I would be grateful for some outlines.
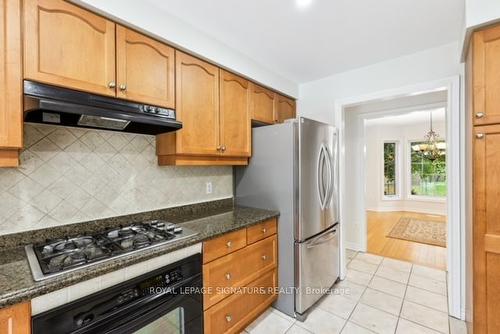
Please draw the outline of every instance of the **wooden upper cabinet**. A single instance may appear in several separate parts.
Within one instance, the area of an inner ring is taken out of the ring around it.
[[[170,108],[175,108],[175,50],[171,47],[124,27],[117,25],[116,29],[117,61],[117,97],[123,98],[139,102]]]
[[[219,68],[196,58],[176,50],[176,97],[177,101],[176,105],[177,119],[182,122],[183,127],[175,133],[176,139],[176,154],[208,155],[218,155],[219,139]]]
[[[25,78],[46,83],[75,89],[105,95],[115,95],[115,23],[62,0],[24,0],[24,74]]]
[[[500,219],[500,190],[500,125],[489,125],[474,128],[475,139],[474,137],[473,175],[474,193],[473,191],[474,205],[473,241],[474,289],[473,293],[474,303],[474,333],[500,333],[500,310],[498,306],[500,301],[500,286],[498,282],[500,275]]]
[[[296,103],[293,99],[277,94],[276,103],[276,121],[281,123],[282,122],[287,119],[292,119],[296,117]]]
[[[4,0],[0,2],[0,167],[15,167],[19,165],[18,151],[22,146],[23,136],[22,127],[23,123],[22,88],[21,19],[21,0]]]
[[[473,42],[473,88],[474,92],[473,101],[474,124],[478,125],[500,123],[500,26],[490,28],[474,33]]]
[[[242,78],[227,71],[221,70],[220,75],[220,135],[221,151],[224,156],[250,157],[251,153],[251,126],[250,121],[251,91],[249,81]]]
[[[252,119],[262,123],[271,124],[275,122],[275,105],[276,94],[273,92],[256,84],[252,84],[252,98],[253,102],[252,105]]]
[[[0,333],[5,334],[27,334],[31,333],[31,306],[30,301],[26,303],[19,304],[9,307],[0,310]],[[12,0],[3,0],[8,2]]]

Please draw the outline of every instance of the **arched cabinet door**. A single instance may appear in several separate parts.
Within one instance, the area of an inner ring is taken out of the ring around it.
[[[284,96],[277,94],[276,104],[277,102],[276,111],[276,121],[280,123],[287,119],[292,119],[296,117],[296,103],[294,100]]]
[[[24,78],[46,83],[99,94],[115,96],[115,23],[72,4],[61,0],[24,0]]]
[[[118,25],[116,29],[117,47],[117,97],[148,104],[170,108],[175,108],[175,50],[171,47],[134,31]]]
[[[176,77],[177,117],[183,124],[183,128],[175,133],[177,140],[177,154],[210,155],[220,155],[219,126],[219,69],[215,66],[184,53],[176,51]]]
[[[250,121],[251,89],[248,81],[227,71],[221,70],[220,79],[220,142],[222,146],[222,155],[227,156],[246,157],[250,157],[251,153],[251,126]]]

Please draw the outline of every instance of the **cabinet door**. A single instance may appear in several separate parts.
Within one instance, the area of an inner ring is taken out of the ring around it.
[[[25,64],[24,71],[25,78],[33,80],[99,94],[115,96],[115,23],[62,0],[25,0],[24,7],[24,26],[25,30],[24,57]]]
[[[273,124],[275,120],[275,93],[269,90],[255,84],[252,84],[252,119],[264,123],[269,124]]]
[[[175,104],[174,87],[175,83],[174,79],[175,53],[174,49],[164,44],[131,30],[118,25],[116,34],[117,42],[117,96],[123,98],[139,102],[170,108],[174,108]]]
[[[276,118],[277,122],[282,122],[287,119],[292,119],[296,117],[296,103],[294,100],[281,95],[277,94],[277,98],[276,103],[277,103],[276,110]]]
[[[22,96],[21,28],[21,7],[20,0],[4,0],[0,2],[0,167],[13,167],[18,165],[18,149],[22,147],[22,127],[23,123]]]
[[[19,304],[6,308],[0,310],[0,333],[11,334],[27,334],[31,333],[31,309],[30,304],[28,301],[27,303]]]
[[[481,333],[500,333],[500,310],[498,306],[500,301],[500,285],[498,281],[500,277],[500,170],[500,125],[475,127],[475,132],[473,180],[474,188],[474,203],[473,246],[474,286],[473,296],[474,300],[474,332]]]
[[[491,124],[500,123],[500,26],[496,26],[482,31],[476,32],[473,39],[473,74],[474,96],[473,108],[475,125]]]
[[[251,93],[248,81],[231,73],[221,70],[220,77],[220,141],[222,148],[223,156],[230,156],[249,157],[251,154],[251,134],[250,113]]]
[[[182,52],[176,51],[176,105],[177,117],[183,124],[182,129],[176,132],[177,154],[206,155],[219,155],[219,150],[217,149],[219,145],[219,68]]]

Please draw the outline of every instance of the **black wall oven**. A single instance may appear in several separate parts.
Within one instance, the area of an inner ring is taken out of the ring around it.
[[[69,333],[80,334],[100,333],[126,334],[130,333],[145,334],[203,334],[203,319],[201,261],[201,255],[197,254],[190,257],[125,282],[32,317],[33,334],[65,334]]]

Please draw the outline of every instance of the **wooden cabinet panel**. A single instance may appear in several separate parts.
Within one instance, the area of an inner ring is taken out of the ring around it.
[[[9,334],[27,334],[31,333],[31,309],[29,301],[28,303],[19,304],[6,308],[0,310],[0,333]]]
[[[249,81],[221,69],[220,82],[220,142],[222,146],[222,156],[250,157],[251,153],[251,126],[250,121],[251,93]]]
[[[23,136],[22,77],[21,30],[21,0],[4,0],[0,2],[0,167],[16,167],[19,163],[18,149],[22,148],[23,140]]]
[[[277,233],[277,225],[276,218],[272,219],[247,228],[247,244],[251,244],[258,241]]]
[[[208,288],[208,292],[204,294],[204,308],[205,310],[232,293],[231,288],[243,286],[256,279],[265,272],[277,266],[277,240],[276,236],[272,236],[235,252],[204,265],[203,272],[204,287]]]
[[[246,229],[240,230],[225,234],[217,238],[207,241],[203,243],[203,263],[207,263],[218,258],[233,252],[246,246]]]
[[[134,31],[118,25],[116,28],[117,62],[117,97],[144,103],[171,108],[175,108],[175,50],[168,46]]]
[[[252,84],[252,119],[262,123],[271,124],[275,123],[275,101],[276,97],[275,93],[256,84]]]
[[[498,278],[500,274],[500,222],[498,218],[500,214],[500,125],[475,127],[473,182],[474,213],[473,236],[474,262],[474,286],[473,290],[474,306],[474,332],[481,333],[500,333],[500,310],[497,306],[500,302],[500,290],[498,286]]]
[[[238,333],[249,323],[264,311],[274,302],[277,297],[274,290],[277,284],[277,279],[276,270],[271,270],[256,280],[251,283],[240,293],[233,294],[204,312],[205,332],[207,334]],[[267,293],[260,293],[255,290],[264,289]]]
[[[292,119],[296,117],[296,103],[294,100],[284,96],[277,94],[276,103],[277,103],[276,110],[276,121],[281,123],[282,122],[287,119]]]
[[[176,51],[176,105],[177,117],[183,124],[183,128],[175,133],[176,139],[176,154],[182,154],[207,155],[218,155],[219,137],[219,68],[182,52]]]
[[[62,0],[24,0],[24,26],[25,40],[24,49],[24,74],[25,78],[52,84],[99,94],[115,96],[115,88],[109,83],[115,83],[115,23]]]
[[[473,39],[473,80],[474,92],[473,101],[474,124],[478,125],[500,123],[500,25],[496,27],[481,31],[475,33]]]

